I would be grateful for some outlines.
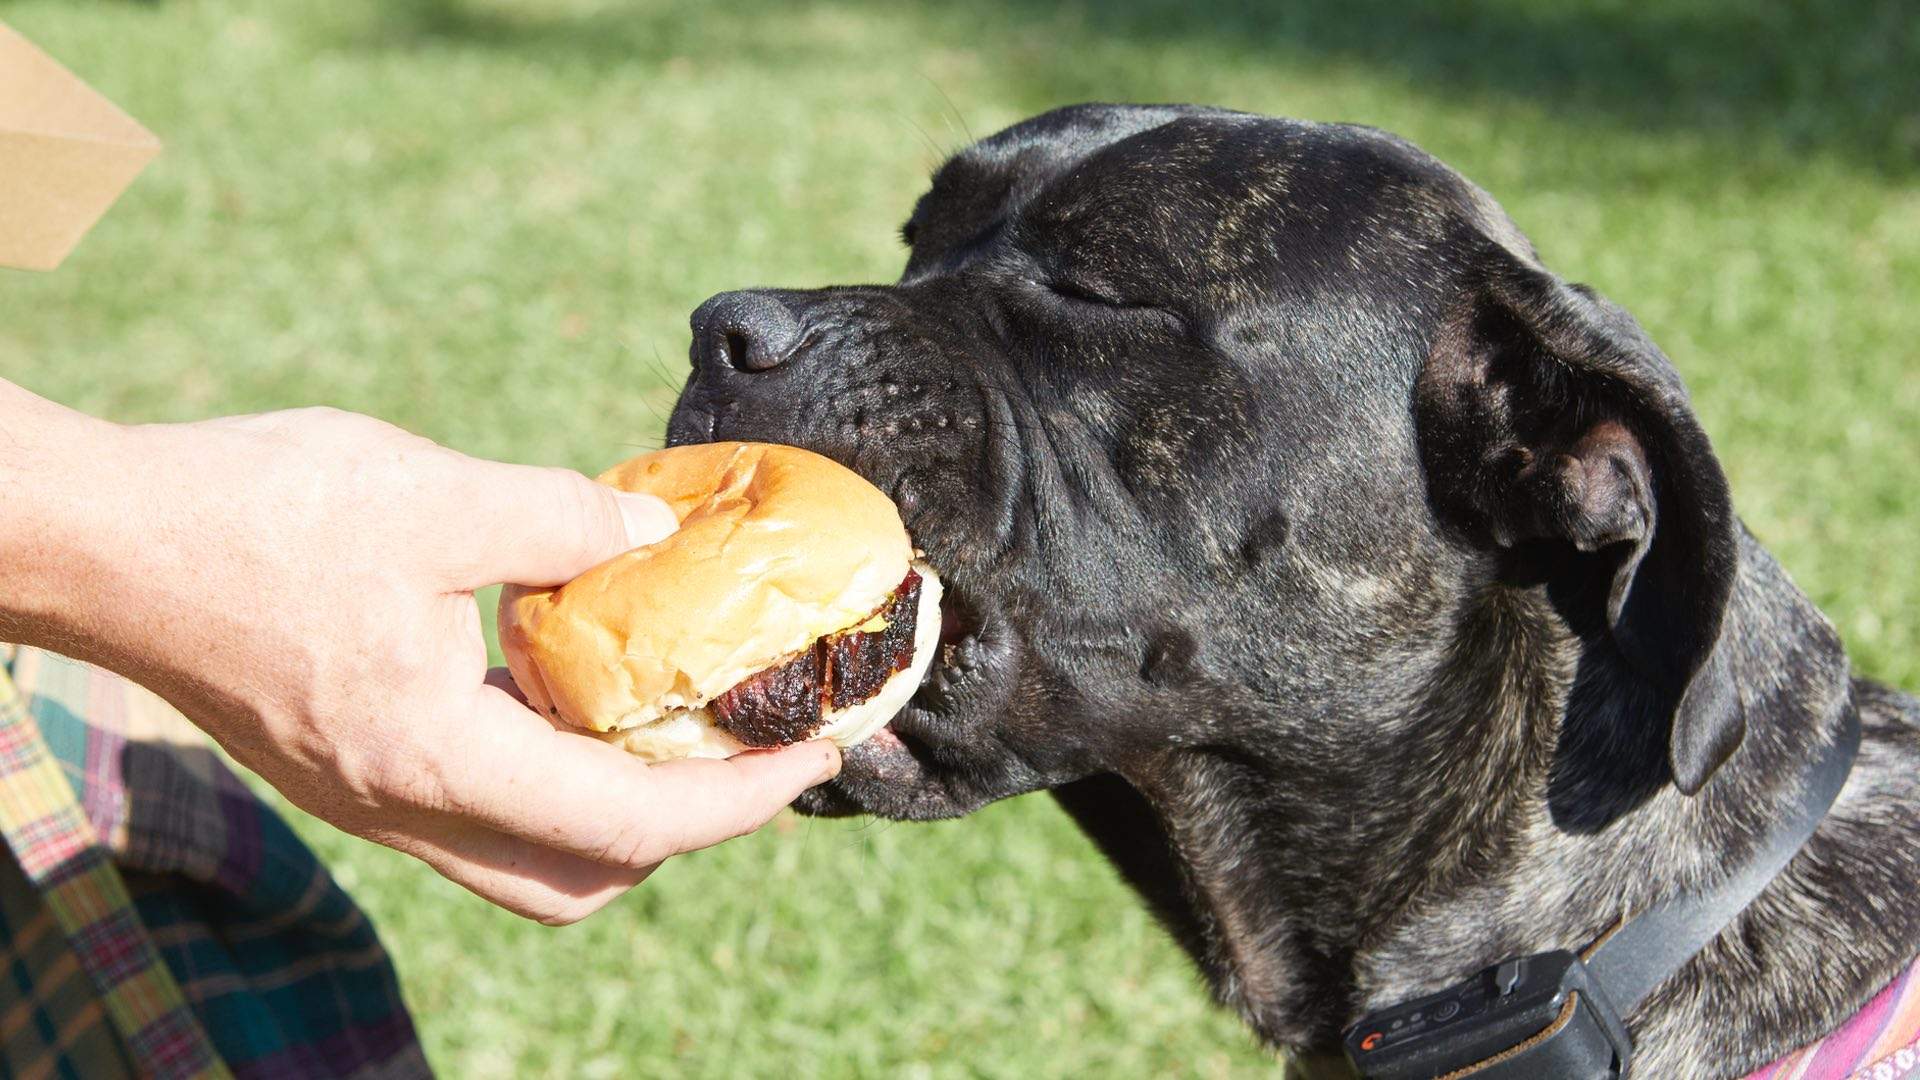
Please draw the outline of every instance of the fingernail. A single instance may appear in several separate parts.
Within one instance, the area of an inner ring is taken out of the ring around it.
[[[672,510],[663,500],[651,495],[619,492],[615,498],[625,525],[629,548],[641,547],[660,541],[675,532],[679,524]]]

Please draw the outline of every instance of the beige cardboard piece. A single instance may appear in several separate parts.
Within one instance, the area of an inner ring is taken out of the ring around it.
[[[41,271],[55,268],[160,149],[159,141],[140,125],[6,25],[0,23],[0,265]]]

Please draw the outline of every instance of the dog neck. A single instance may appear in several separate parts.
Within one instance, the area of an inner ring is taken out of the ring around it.
[[[1358,769],[1346,761],[1303,757],[1297,746],[1218,747],[1166,753],[1118,777],[1100,777],[1061,789],[1057,795],[1205,970],[1216,993],[1270,1042],[1326,1058],[1343,1027],[1360,1013],[1440,989],[1508,956],[1586,945],[1619,919],[1746,856],[1767,819],[1794,799],[1801,772],[1839,725],[1852,699],[1847,662],[1833,629],[1750,537],[1721,642],[1748,713],[1748,736],[1731,761],[1694,797],[1683,796],[1663,781],[1643,785],[1616,760],[1588,768],[1566,756],[1609,721],[1608,710],[1638,707],[1630,692],[1605,693],[1618,680],[1560,618],[1541,591],[1493,586],[1476,598],[1412,710],[1377,722],[1399,749]],[[1707,949],[1674,979],[1684,991],[1657,995],[1631,1019],[1642,1062],[1712,1049],[1727,1063],[1768,1061],[1834,1026],[1907,961],[1920,927],[1920,903],[1909,902],[1914,929],[1867,940],[1792,870],[1740,917],[1739,936],[1771,943],[1766,953],[1740,957],[1737,981],[1721,951]],[[1728,1017],[1804,1016],[1803,1030],[1749,1029]],[[1806,986],[1807,956],[1832,959],[1821,986]],[[1912,853],[1920,828],[1908,823],[1902,843]],[[1838,844],[1828,829],[1812,845]]]

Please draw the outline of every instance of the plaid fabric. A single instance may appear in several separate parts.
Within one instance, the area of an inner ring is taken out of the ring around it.
[[[38,893],[105,1008],[62,1012],[52,996],[39,993],[36,980],[48,976],[27,966],[31,954],[8,945],[20,998],[8,1011],[32,1019],[43,1053],[65,1059],[71,1046],[98,1047],[105,1031],[117,1033],[140,1073],[160,1077],[224,1077],[228,1075],[140,927],[124,885],[81,811],[61,767],[49,753],[12,681],[0,681],[0,824],[20,874]],[[16,910],[15,917],[25,930],[47,933],[46,923]],[[16,1073],[45,1068],[41,1062],[10,1062]],[[60,1060],[57,1071],[78,1073],[78,1063]],[[74,998],[71,978],[63,981],[69,1009]],[[8,1039],[7,1058],[14,1058],[14,1040]]]
[[[0,1055],[0,1076],[120,1077],[134,1075],[133,1065],[106,1015],[101,997],[43,898],[12,859],[0,858]]]
[[[35,767],[40,789],[49,775],[67,787],[66,808],[28,816],[10,842],[20,869],[52,910],[58,881],[82,882],[72,893],[87,915],[63,935],[97,986],[143,986],[135,998],[147,1009],[124,1021],[105,994],[108,1016],[142,1074],[394,1078],[430,1075],[390,963],[370,923],[295,835],[228,770],[200,733],[157,697],[97,669],[37,650],[22,649],[0,671],[0,695],[15,718],[0,746],[0,802],[19,797],[13,747],[37,729],[50,753]],[[53,960],[43,960],[15,981],[22,1003],[35,1020],[33,1038],[0,1028],[6,1071],[13,1075],[116,1075],[116,1070],[65,1060],[42,1029],[86,1028],[84,1009]],[[0,929],[0,942],[13,953],[36,924],[25,908]],[[175,988],[170,1007],[163,989],[146,988],[163,980]],[[53,801],[40,790],[42,810]]]
[[[1841,1027],[1823,1039],[1747,1076],[1744,1080],[1920,1080],[1920,961],[1916,961]]]

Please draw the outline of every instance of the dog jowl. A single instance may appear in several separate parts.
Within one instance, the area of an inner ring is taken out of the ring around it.
[[[1505,956],[1589,943],[1624,916],[1743,859],[1850,709],[1864,718],[1867,746],[1841,801],[1801,856],[1737,921],[1631,1018],[1640,1076],[1736,1076],[1830,1030],[1920,952],[1920,711],[1910,699],[1853,678],[1834,632],[1734,516],[1725,479],[1673,366],[1625,312],[1556,276],[1490,196],[1406,142],[1377,131],[1183,107],[1080,106],[1043,115],[981,141],[941,166],[901,232],[911,252],[894,285],[722,293],[693,314],[693,371],[668,428],[673,443],[725,438],[794,443],[844,461],[890,493],[950,588],[940,661],[911,706],[799,805],[811,813],[946,818],[1014,794],[1050,788],[1259,1034],[1311,1063],[1360,1012],[1441,987]]]

